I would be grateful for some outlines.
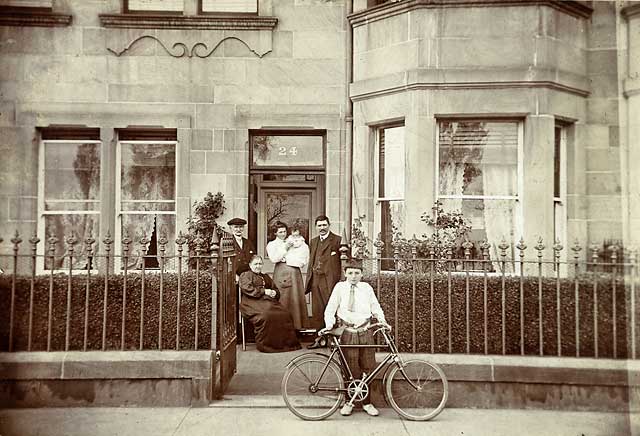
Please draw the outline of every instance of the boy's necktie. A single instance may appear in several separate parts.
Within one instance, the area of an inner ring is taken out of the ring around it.
[[[348,310],[351,311],[355,311],[355,297],[356,285],[352,284],[350,290],[350,292],[348,304]]]

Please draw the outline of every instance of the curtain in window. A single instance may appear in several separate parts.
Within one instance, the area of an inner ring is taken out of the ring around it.
[[[147,252],[159,256],[160,250],[158,242],[163,234],[170,241],[175,240],[175,214],[161,214],[153,212],[175,212],[175,144],[154,144],[122,143],[121,167],[122,171],[121,188],[122,228],[133,242],[131,254],[139,257],[130,261],[128,266],[140,268],[142,260],[142,247],[139,242],[143,236],[150,240]],[[174,249],[173,244],[166,244],[166,255],[172,255]],[[157,267],[159,260],[150,262],[151,267]]]
[[[441,122],[439,136],[439,194],[447,211],[461,210],[465,217],[471,221],[472,233],[478,240],[486,238],[492,245],[490,256],[493,260],[499,259],[499,245],[503,238],[510,244],[514,244],[514,211],[517,194],[517,160],[518,126],[517,122],[500,122],[463,121],[459,122]],[[499,262],[494,262],[494,268],[498,270]],[[507,259],[513,259],[509,249]]]
[[[58,239],[56,250],[56,259],[52,265],[50,258],[45,259],[45,268],[66,269],[70,267],[69,253],[65,238],[73,234],[78,242],[74,246],[73,269],[86,269],[88,265],[85,240],[91,236],[97,241],[92,247],[95,254],[99,247],[99,227],[100,185],[100,143],[64,142],[44,142],[44,207],[45,237],[54,236]]]

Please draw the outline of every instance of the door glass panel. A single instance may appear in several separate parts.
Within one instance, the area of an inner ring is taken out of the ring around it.
[[[253,157],[252,162],[253,167],[322,167],[324,151],[323,148],[323,136],[267,135],[256,135],[251,138],[252,142],[252,153]]]
[[[275,237],[274,233],[273,226],[277,221],[281,221],[287,224],[290,229],[295,225],[299,225],[301,229],[301,234],[308,243],[310,232],[309,224],[312,213],[312,197],[310,192],[301,193],[281,192],[265,192],[265,206],[267,229],[264,245]]]

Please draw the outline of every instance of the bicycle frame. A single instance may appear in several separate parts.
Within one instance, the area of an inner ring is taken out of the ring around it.
[[[347,388],[325,388],[319,387],[320,382],[331,363],[334,362],[339,366],[345,379],[349,382],[355,381],[352,371],[343,353],[343,348],[381,348],[385,347],[389,348],[390,352],[361,382],[360,386],[367,385],[384,369],[388,370],[388,364],[393,362],[400,367],[400,372],[408,383],[415,388],[418,388],[407,375],[404,370],[404,363],[393,340],[385,329],[379,328],[374,332],[374,336],[380,331],[385,339],[386,345],[341,345],[336,336],[330,335],[332,350],[330,354],[320,353],[313,353],[313,354],[326,357],[327,361],[316,380],[313,380],[310,389],[315,392],[320,391],[347,392]],[[292,360],[287,366],[294,365],[296,361],[308,356],[312,353],[306,353]],[[338,359],[334,358],[338,355]]]

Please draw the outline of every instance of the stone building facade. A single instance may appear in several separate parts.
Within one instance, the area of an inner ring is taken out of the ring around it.
[[[193,204],[208,192],[223,192],[227,208],[221,222],[234,215],[248,218],[248,233],[262,252],[270,233],[265,229],[276,219],[301,223],[306,237],[314,236],[313,217],[324,212],[332,219],[334,232],[350,234],[349,222],[360,217],[366,234],[387,237],[394,228],[408,235],[424,233],[421,217],[439,198],[447,208],[461,209],[473,224],[473,238],[513,242],[520,237],[587,243],[621,241],[626,247],[640,242],[640,184],[635,163],[640,160],[640,2],[612,2],[472,0],[231,0],[220,2],[205,0],[0,0],[0,232],[2,253],[10,253],[12,233],[62,236],[72,228],[78,238],[113,236],[117,253],[124,233],[133,238],[166,235],[170,240],[185,229]]]

